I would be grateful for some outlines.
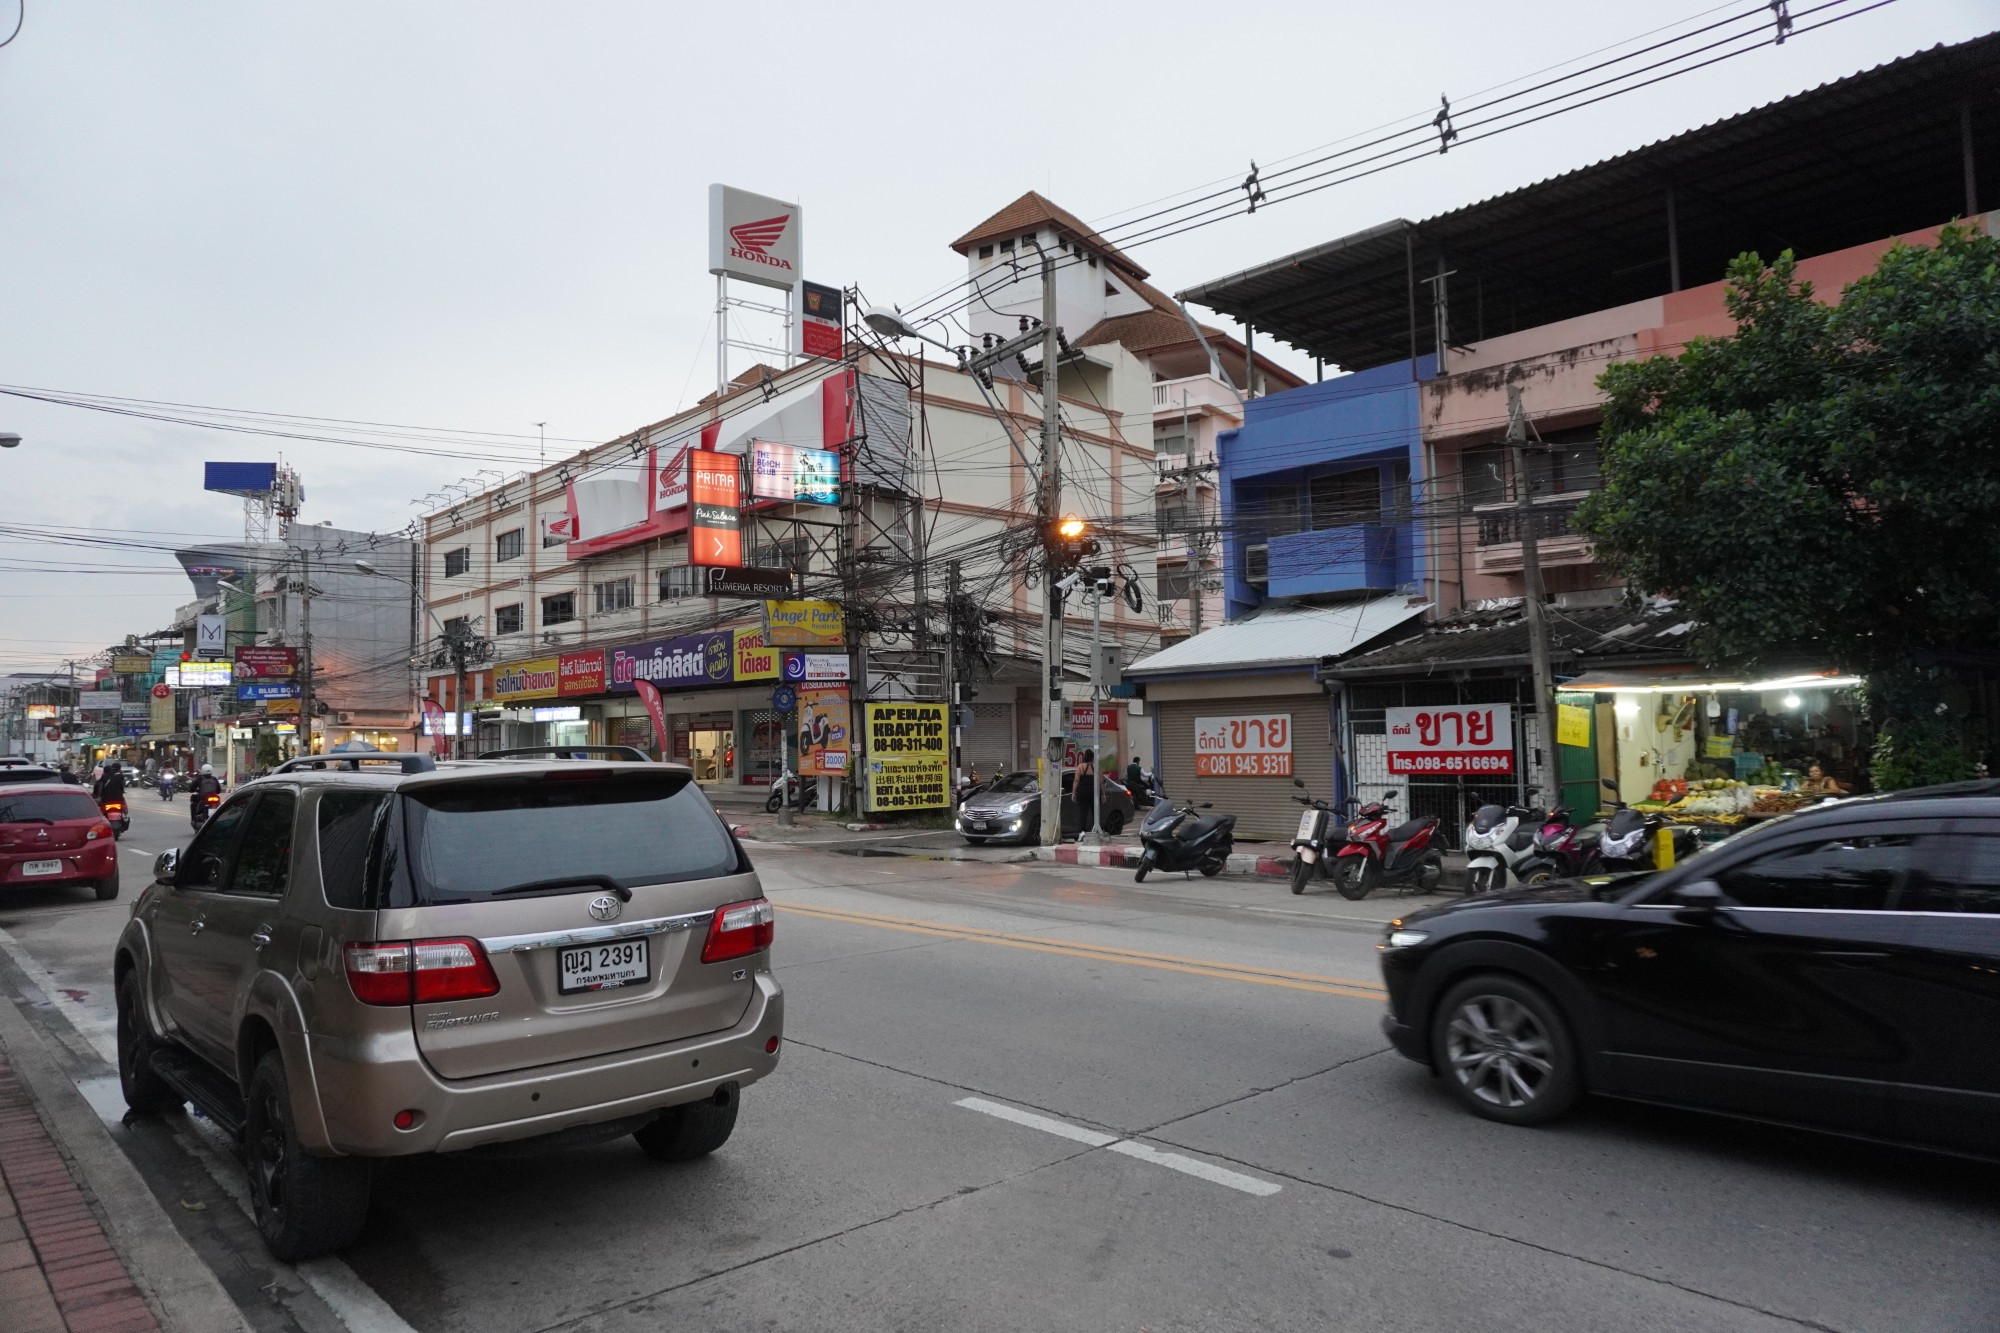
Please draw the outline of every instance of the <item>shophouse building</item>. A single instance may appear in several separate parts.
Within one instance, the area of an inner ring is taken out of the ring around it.
[[[1563,678],[1633,683],[1603,670],[1679,671],[1658,688],[1698,701],[1697,723],[1675,727],[1673,754],[1689,753],[1705,719],[1813,706],[1788,687],[1730,704],[1691,662],[1685,616],[1642,601],[1609,573],[1571,521],[1579,500],[1599,485],[1597,376],[1612,362],[1680,352],[1692,337],[1730,334],[1722,277],[1736,254],[1793,252],[1823,300],[1872,269],[1892,244],[1930,242],[1944,223],[1986,228],[2000,161],[2000,35],[1920,53],[1542,182],[1421,221],[1393,220],[1181,293],[1344,371],[1332,380],[1250,402],[1243,425],[1219,439],[1225,586],[1231,620],[1277,624],[1312,607],[1318,637],[1289,645],[1294,662],[1314,661],[1321,694],[1287,696],[1299,730],[1326,730],[1331,767],[1304,774],[1317,785],[1403,792],[1406,807],[1461,821],[1470,805],[1534,785],[1594,810],[1597,776],[1622,770],[1626,786],[1661,768],[1661,737],[1623,720],[1641,714],[1640,691],[1580,688],[1559,754],[1532,694],[1522,610],[1525,524],[1534,527]],[[1387,756],[1392,708],[1488,706],[1514,710],[1507,772],[1414,778]],[[1133,666],[1149,692],[1203,693],[1206,715],[1221,715],[1226,673],[1200,638]],[[1193,754],[1162,733],[1167,778],[1237,810],[1251,792],[1242,782],[1196,781]],[[1850,756],[1864,742],[1834,700],[1807,731],[1820,752]],[[1530,442],[1525,479],[1515,477],[1506,435],[1515,400]],[[1355,639],[1397,609],[1412,612],[1369,640]],[[1243,689],[1239,712],[1270,708],[1262,695]],[[1282,781],[1268,778],[1254,799],[1274,801]],[[1530,507],[1518,510],[1516,485],[1525,482]]]

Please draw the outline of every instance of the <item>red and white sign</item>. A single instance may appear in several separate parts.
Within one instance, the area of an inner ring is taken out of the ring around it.
[[[801,261],[801,213],[798,205],[715,183],[709,189],[709,272],[790,291],[798,282],[798,266]]]
[[[685,508],[688,502],[688,456],[691,446],[684,444],[677,448],[669,446],[655,450],[656,466],[654,476],[653,510],[656,514]]]
[[[711,566],[738,567],[743,564],[740,532],[741,490],[740,457],[703,450],[690,450],[689,455],[691,510],[690,540],[691,562]]]
[[[173,692],[170,686],[163,682],[153,686],[150,692],[152,697],[156,699],[166,699],[172,697]]]
[[[1277,714],[1198,717],[1194,725],[1195,771],[1198,776],[1223,777],[1292,777],[1292,716],[1288,714]]]
[[[1093,710],[1095,714],[1095,728],[1107,732],[1116,731],[1120,725],[1121,709],[1114,707],[1099,707],[1094,710],[1090,704],[1071,705],[1069,729],[1072,735],[1087,736],[1093,732]]]
[[[567,510],[543,512],[540,516],[541,536],[545,545],[552,540],[573,541],[577,538],[578,526],[576,516]]]
[[[1391,774],[1485,775],[1513,773],[1515,764],[1512,705],[1478,705],[1388,708],[1387,713],[1387,764]]]

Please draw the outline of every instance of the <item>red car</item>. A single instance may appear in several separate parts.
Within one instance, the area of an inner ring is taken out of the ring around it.
[[[0,889],[39,885],[88,885],[100,901],[117,898],[119,887],[116,841],[113,828],[85,789],[57,782],[0,786]]]

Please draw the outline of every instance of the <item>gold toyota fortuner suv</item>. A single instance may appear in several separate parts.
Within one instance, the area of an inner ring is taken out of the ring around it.
[[[189,1100],[241,1141],[257,1223],[274,1256],[290,1261],[336,1251],[357,1238],[366,1210],[371,1158],[597,1142],[629,1134],[651,1157],[677,1162],[715,1151],[731,1135],[741,1088],[776,1069],[783,999],[768,967],[775,915],[742,848],[686,770],[619,747],[567,747],[456,761],[392,755],[298,759],[233,794],[183,850],[162,852],[116,948],[118,1067],[133,1112],[166,1112]]]

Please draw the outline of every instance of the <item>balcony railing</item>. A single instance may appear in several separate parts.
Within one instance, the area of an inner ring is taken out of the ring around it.
[[[1167,413],[1180,410],[1184,404],[1190,412],[1205,407],[1218,408],[1234,416],[1240,416],[1242,409],[1240,401],[1231,389],[1209,373],[1156,382],[1153,386],[1153,405],[1156,413]]]
[[[1574,525],[1578,504],[1589,492],[1577,491],[1538,497],[1531,508],[1524,512],[1507,503],[1478,507],[1472,515],[1478,529],[1474,564],[1480,573],[1505,574],[1520,571],[1524,560],[1522,545],[1524,532],[1532,531],[1537,539],[1539,563],[1552,566],[1589,564],[1596,558],[1590,537]]]
[[[1479,528],[1478,545],[1487,546],[1520,542],[1530,528],[1538,539],[1550,539],[1575,535],[1574,520],[1577,504],[1574,500],[1536,505],[1525,512],[1515,508],[1479,511],[1476,515]]]

